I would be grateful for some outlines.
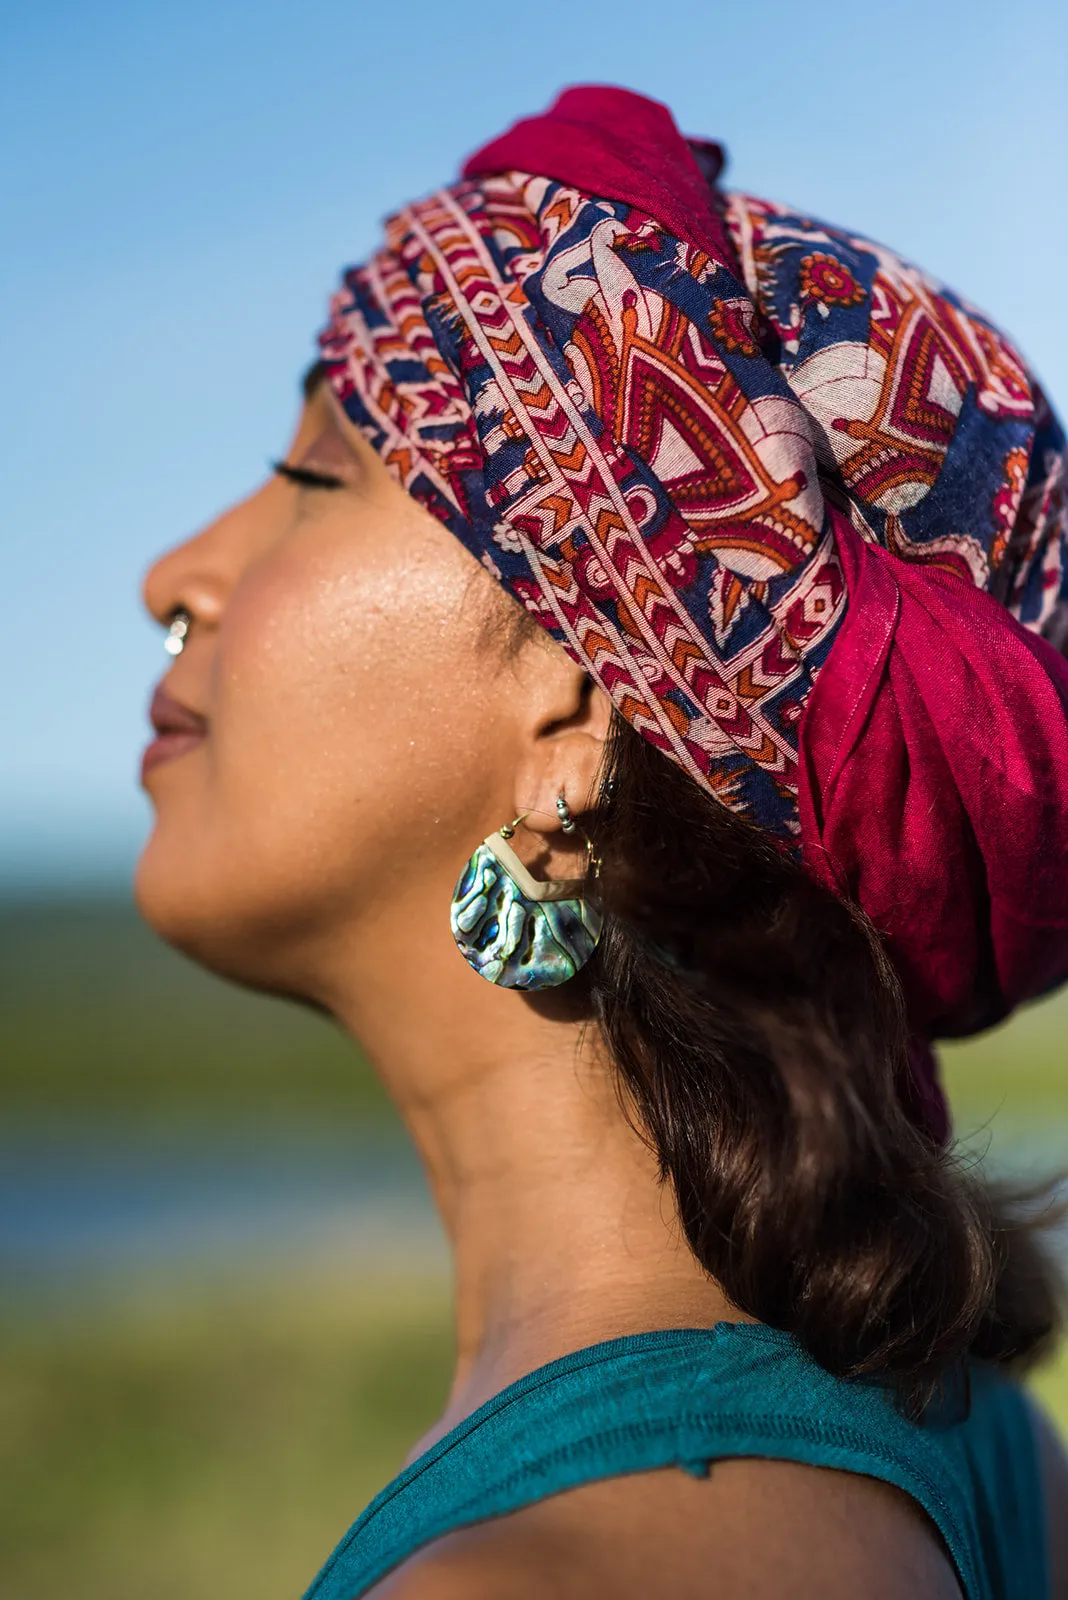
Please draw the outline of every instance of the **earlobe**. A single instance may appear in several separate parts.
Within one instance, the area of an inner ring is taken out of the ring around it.
[[[611,728],[613,708],[608,696],[592,679],[583,674],[580,709],[573,726],[565,736],[568,771],[562,773],[556,792],[565,796],[577,816],[595,804],[604,763],[606,747]]]
[[[605,735],[591,730],[572,727],[558,730],[532,748],[516,772],[515,813],[526,812],[539,817],[538,830],[563,836],[565,831],[560,823],[557,802],[562,794],[574,817],[579,819],[596,804],[605,750]]]
[[[612,718],[612,704],[602,689],[552,641],[534,641],[527,664],[531,676],[527,686],[533,689],[527,746],[516,772],[515,809],[552,817],[556,815],[557,797],[563,794],[576,817],[594,805]]]

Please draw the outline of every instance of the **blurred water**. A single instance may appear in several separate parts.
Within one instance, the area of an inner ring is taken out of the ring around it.
[[[289,1125],[254,1128],[132,1125],[105,1118],[67,1122],[51,1117],[10,1122],[0,1134],[0,1294],[9,1300],[34,1289],[84,1291],[89,1280],[193,1266],[289,1265],[306,1263],[311,1255],[364,1263],[441,1261],[445,1245],[412,1147],[392,1129]],[[1068,1151],[1068,1122],[998,1116],[990,1128],[962,1129],[965,1145],[994,1173],[1030,1181],[1063,1169]]]
[[[966,1114],[957,1113],[955,1127],[959,1148],[970,1158],[979,1160],[984,1170],[991,1176],[1026,1185],[1068,1175],[1068,1115],[1044,1116],[1003,1109],[984,1125],[971,1123]]]
[[[334,1253],[346,1261],[441,1260],[444,1243],[412,1148],[391,1130],[350,1132],[315,1126],[249,1130],[129,1126],[100,1119],[73,1124],[33,1119],[7,1125],[0,1135],[0,1294],[7,1300],[33,1290],[85,1289],[87,1280],[215,1264],[287,1266]]]

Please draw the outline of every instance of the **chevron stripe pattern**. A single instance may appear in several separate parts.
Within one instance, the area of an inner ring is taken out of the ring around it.
[[[977,311],[879,245],[738,193],[720,197],[736,260],[720,262],[624,203],[591,197],[547,178],[512,172],[455,185],[405,209],[388,222],[384,249],[346,274],[320,345],[335,394],[405,489],[445,524],[576,659],[638,730],[726,805],[782,838],[796,842],[799,737],[807,698],[830,653],[847,601],[828,508],[845,509],[859,533],[905,559],[931,562],[997,594],[1029,628],[1068,632],[1064,435],[1017,353]]]

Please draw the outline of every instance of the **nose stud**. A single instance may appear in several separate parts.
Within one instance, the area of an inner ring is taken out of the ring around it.
[[[182,653],[192,620],[190,614],[185,610],[180,608],[174,612],[164,643],[164,649],[169,655],[176,657]]]

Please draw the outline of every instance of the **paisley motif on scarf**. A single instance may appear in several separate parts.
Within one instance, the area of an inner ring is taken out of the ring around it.
[[[523,121],[468,161],[461,180],[400,211],[387,225],[384,249],[346,275],[320,345],[336,395],[399,482],[454,534],[600,685],[621,715],[722,803],[795,849],[811,872],[861,904],[887,938],[904,978],[919,1034],[978,1029],[1068,974],[1068,668],[1058,648],[1068,635],[1065,436],[1031,372],[1005,336],[956,294],[879,244],[775,204],[718,187],[719,147],[682,138],[665,107],[620,89],[569,89],[546,114]]]

